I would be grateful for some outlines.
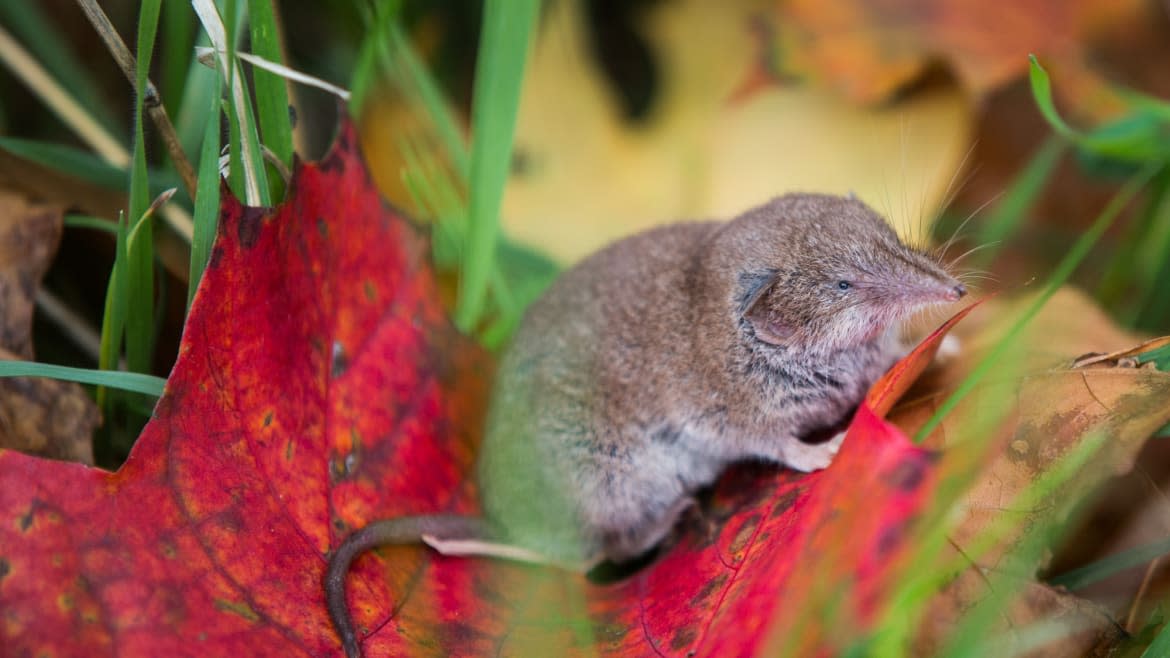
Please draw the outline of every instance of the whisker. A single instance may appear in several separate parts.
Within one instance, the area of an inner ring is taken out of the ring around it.
[[[991,274],[973,273],[961,273],[954,276],[962,282],[971,281],[983,281],[998,282],[999,278],[996,276]]]
[[[948,190],[944,195],[943,202],[940,208],[945,208],[950,206],[958,196],[961,190],[965,188],[982,168],[982,164],[975,164],[970,171],[965,172],[961,181],[952,191],[948,186]],[[956,169],[956,177],[962,169]],[[973,151],[974,146],[973,144],[969,153]],[[960,167],[964,166],[960,163]]]
[[[952,204],[957,197],[960,191],[966,187],[980,169],[981,165],[977,164],[963,175],[962,180],[956,187],[955,183],[959,178],[960,173],[964,171],[968,161],[974,152],[979,140],[974,140],[968,148],[960,162],[956,167],[944,191],[943,197],[936,213],[941,216],[942,212]]]
[[[947,265],[948,269],[953,267],[960,263],[964,259],[977,252],[1000,244],[1000,241],[992,241],[987,243],[973,247],[951,260]]]
[[[995,284],[999,284],[1000,282],[996,277],[957,277],[961,282],[969,288],[980,290],[982,289],[982,283]]]
[[[939,255],[939,262],[941,265],[941,260],[959,237],[962,231],[972,219],[985,209],[989,205],[998,200],[1002,193],[998,193],[975,209],[965,218],[955,230],[948,241],[935,252]]]
[[[958,177],[959,173],[963,170],[977,145],[978,139],[973,141],[956,167],[952,176],[944,190],[944,206],[953,201],[958,192],[969,180],[969,178],[962,184],[956,188],[954,184]]]
[[[906,151],[905,146],[906,142],[905,131],[905,114],[900,112],[898,116],[898,152],[900,156],[897,161],[899,166],[898,173],[899,180],[893,183],[899,188],[901,196],[901,210],[904,214],[906,210],[905,194],[906,182],[905,178],[906,170]],[[898,219],[907,219],[904,223],[904,228],[906,236],[906,240],[913,240],[914,228],[908,220],[908,217],[903,215]]]

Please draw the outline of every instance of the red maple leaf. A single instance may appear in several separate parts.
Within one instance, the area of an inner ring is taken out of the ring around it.
[[[288,200],[275,210],[247,208],[227,197],[212,259],[189,315],[178,360],[156,410],[125,464],[115,473],[0,451],[0,655],[162,656],[339,655],[342,648],[325,611],[321,580],[330,551],[352,529],[376,518],[437,511],[476,513],[472,467],[491,367],[488,356],[450,326],[441,308],[425,242],[401,214],[381,202],[358,155],[353,126],[346,121],[331,152],[321,163],[297,165]],[[720,481],[707,512],[708,530],[690,526],[654,562],[619,582],[602,584],[552,569],[481,559],[443,557],[421,546],[394,547],[360,557],[349,576],[350,607],[367,655],[751,655],[776,636],[802,650],[829,653],[864,635],[878,610],[905,546],[903,532],[934,485],[933,458],[880,418],[927,361],[945,330],[941,329],[870,392],[833,467],[810,476],[765,466],[738,468]],[[831,607],[853,625],[831,628],[823,611]]]

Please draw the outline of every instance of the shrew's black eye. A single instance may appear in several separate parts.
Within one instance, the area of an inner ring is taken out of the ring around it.
[[[842,280],[837,283],[837,287],[841,290],[849,290],[853,285],[848,281]]]

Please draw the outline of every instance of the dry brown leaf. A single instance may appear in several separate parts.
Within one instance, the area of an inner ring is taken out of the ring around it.
[[[1058,291],[1039,314],[1030,322],[1017,342],[1017,346],[1002,362],[993,379],[1000,380],[1057,367],[1070,367],[1076,358],[1091,352],[1110,352],[1126,350],[1142,342],[1145,337],[1119,328],[1107,314],[1083,292],[1073,287],[1067,287]],[[1039,293],[992,299],[978,307],[953,331],[962,348],[946,361],[946,367],[929,371],[905,400],[914,400],[917,392],[953,389],[1004,336],[1019,315]]]
[[[1170,344],[1170,336],[1163,336],[1158,338],[1152,339],[1132,347],[1105,353],[1090,353],[1075,360],[1073,364],[1074,368],[1098,367],[1123,365],[1126,361],[1131,361],[1143,354]]]
[[[24,453],[62,460],[93,464],[92,434],[100,419],[97,408],[81,386],[75,383],[46,378],[22,377],[0,378],[0,447],[14,449]],[[0,359],[12,359],[16,356],[6,350],[0,349]]]
[[[1125,638],[1125,633],[1103,609],[1070,593],[1027,579],[1017,581],[1020,592],[1002,612],[1003,629],[997,635],[999,655],[1021,658],[1042,658],[1052,656],[1105,656]],[[938,640],[952,631],[956,620],[986,595],[986,581],[976,570],[970,569],[959,575],[931,604],[931,614],[926,617],[913,651],[916,656],[936,656],[942,647]]]
[[[952,545],[964,553],[945,557],[971,562],[930,606],[933,624],[922,632],[951,628],[962,611],[989,594],[985,571],[999,571],[1004,568],[1003,557],[1013,553],[1031,533],[1063,523],[1072,509],[1111,477],[1128,471],[1144,441],[1170,418],[1165,400],[1170,394],[1170,373],[1135,369],[1083,371],[1057,370],[1024,378],[1019,383],[1003,382],[985,387],[956,409],[935,438],[950,441],[965,435],[969,426],[996,436],[1000,452],[975,480],[973,487],[962,497],[957,528],[949,535]],[[1105,436],[1105,442],[1097,454],[1066,483],[1044,498],[1027,505],[1019,496],[1048,471],[1075,451],[1085,438],[1097,435]],[[1045,552],[1032,564],[1009,563],[1016,576],[1028,577],[1046,565],[1051,554]],[[988,549],[975,554],[974,550],[992,531],[1001,533]],[[1007,613],[1003,622],[1010,627],[1024,627],[1028,620]],[[1009,413],[1004,411],[1005,398],[1017,401]],[[1005,518],[1014,523],[1004,532]]]
[[[60,240],[62,229],[62,217],[60,207],[31,203],[20,195],[0,189],[0,346],[16,354],[16,358],[31,359],[33,355],[31,332],[36,289],[47,270]]]
[[[0,190],[0,358],[30,360],[34,357],[31,332],[36,291],[56,252],[62,229],[62,214],[59,206],[31,203],[20,195],[7,190]],[[63,381],[33,378],[0,378],[0,447],[12,448],[31,454],[86,463],[93,463],[91,434],[100,419],[96,407],[80,385]]]
[[[1111,100],[1105,86],[1087,64],[1087,42],[1114,23],[1136,15],[1145,5],[1139,0],[1024,0],[990,6],[976,0],[779,0],[778,23],[785,69],[817,76],[850,99],[863,104],[885,101],[923,76],[939,60],[951,69],[967,91],[978,98],[1026,73],[1030,53],[1046,58],[1061,72],[1065,92],[1073,85],[1079,93],[1068,96],[1089,105]]]
[[[1073,357],[1091,351],[1110,351],[1141,340],[1118,329],[1079,292],[1064,290],[1055,295],[1020,338],[1020,348],[1003,361],[1003,367],[963,401],[928,439],[928,443],[945,449],[944,470],[981,469],[958,506],[955,529],[947,535],[955,552],[943,557],[955,564],[967,564],[929,606],[932,615],[922,629],[921,654],[927,655],[972,605],[988,595],[988,575],[1011,567],[1016,578],[1029,581],[1051,556],[1043,552],[1034,563],[1003,562],[1034,533],[1064,522],[1070,511],[1112,476],[1128,471],[1145,440],[1170,420],[1170,373],[1146,369],[1122,368],[1072,369]],[[978,309],[960,329],[965,333],[963,353],[931,377],[927,394],[910,394],[890,417],[909,432],[922,425],[953,388],[991,348],[1031,299],[995,300]],[[1000,620],[1005,629],[1021,629],[1049,612],[1074,610],[1078,620],[1087,614],[1077,598],[1068,594],[1042,593],[1031,584],[1023,590]],[[1076,474],[1041,500],[1028,502],[1024,495],[1035,482],[1075,452],[1091,437],[1103,437],[1105,443]],[[1100,636],[1091,632],[1082,635],[1056,634],[1054,642],[1084,642],[1077,651],[1083,654]],[[993,436],[990,456],[972,456],[970,438]],[[1095,624],[1086,629],[1114,633],[1107,625]]]

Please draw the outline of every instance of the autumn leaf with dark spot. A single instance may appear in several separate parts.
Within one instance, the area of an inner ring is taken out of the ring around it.
[[[0,451],[0,625],[5,653],[71,655],[340,655],[340,643],[325,613],[322,577],[329,554],[350,531],[374,519],[430,512],[477,513],[473,466],[492,365],[485,353],[453,329],[441,309],[424,238],[372,190],[348,123],[322,163],[297,166],[288,202],[268,212],[225,199],[219,239],[189,317],[178,361],[152,419],[117,473]],[[349,606],[367,655],[481,655],[734,656],[786,650],[796,655],[837,654],[865,640],[888,609],[891,589],[911,570],[911,542],[948,461],[914,444],[882,417],[932,360],[934,349],[960,315],[936,332],[875,385],[854,419],[841,452],[830,469],[808,475],[760,464],[737,467],[721,478],[700,518],[690,518],[647,565],[606,584],[558,570],[487,559],[444,557],[420,545],[388,548],[359,557],[349,575]]]
[[[1170,420],[1170,373],[1146,367],[1074,367],[1075,357],[1090,352],[1136,353],[1129,349],[1141,339],[1120,329],[1082,293],[1069,289],[1058,291],[1017,339],[1017,348],[1001,363],[998,373],[955,408],[925,442],[943,453],[943,473],[966,473],[967,487],[953,509],[946,547],[921,566],[951,574],[927,605],[932,612],[918,630],[917,655],[935,655],[973,605],[997,594],[994,578],[1002,578],[998,588],[1015,587],[1017,592],[1003,601],[996,633],[1002,635],[1004,653],[1032,646],[1024,631],[1031,624],[1045,623],[1060,631],[1027,655],[1089,655],[1089,651],[1115,646],[1123,636],[1108,611],[1069,592],[1038,582],[1035,573],[1046,566],[1053,552],[1044,544],[1037,555],[1025,545],[1042,529],[1065,523],[1074,508],[1083,505],[1111,478],[1130,470],[1147,439]],[[1003,337],[1008,325],[1034,299],[993,300],[979,308],[956,332],[968,347],[945,368],[936,370],[921,389],[892,411],[892,421],[912,432],[930,417],[949,393]],[[1033,486],[1071,459],[1085,460],[1060,485],[1036,501],[1028,496]],[[988,543],[989,529],[998,528],[994,542]],[[971,456],[972,443],[982,454]]]
[[[436,511],[475,513],[472,466],[491,368],[487,356],[452,328],[440,308],[425,243],[413,226],[377,198],[355,148],[352,126],[344,124],[335,147],[321,163],[297,166],[289,201],[273,211],[251,210],[225,199],[219,239],[187,324],[178,360],[154,414],[125,464],[115,473],[0,451],[0,564],[0,592],[5,652],[68,655],[336,655],[341,649],[324,609],[321,581],[328,554],[349,531],[375,518]],[[866,555],[896,556],[904,547],[900,530],[930,490],[932,458],[867,409],[862,411],[834,467],[808,476],[772,467],[750,467],[730,473],[713,496],[711,524],[687,526],[653,563],[624,580],[603,585],[560,571],[483,559],[445,558],[419,546],[388,549],[359,558],[350,575],[350,608],[370,655],[607,654],[737,655],[759,651],[770,628],[788,626],[818,610],[796,592],[816,581],[840,584],[862,633],[882,590],[882,568]],[[850,640],[839,628],[802,624],[801,645],[836,645]],[[848,497],[863,494],[876,513],[859,518]],[[821,545],[842,533],[850,523],[850,544]]]
[[[274,211],[247,209],[231,198],[224,202],[220,236],[186,326],[179,357],[152,419],[117,473],[0,451],[0,558],[7,572],[0,580],[5,655],[245,655],[330,654],[338,647],[321,602],[321,575],[329,549],[346,529],[330,522],[397,511],[385,501],[395,478],[426,494],[418,503],[446,509],[460,493],[483,406],[489,361],[477,347],[454,332],[437,303],[424,239],[371,191],[348,124],[323,163],[298,167],[289,201]],[[349,366],[338,374],[331,368],[336,349],[348,354]],[[331,226],[324,234],[313,225],[320,217]],[[399,464],[434,465],[401,471]]]

